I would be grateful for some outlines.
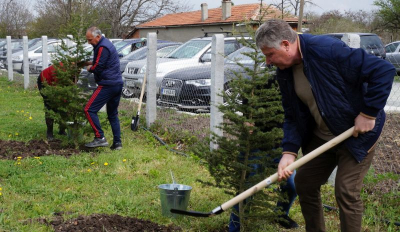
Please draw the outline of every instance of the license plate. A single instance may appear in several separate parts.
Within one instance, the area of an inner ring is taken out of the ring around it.
[[[175,90],[171,89],[162,89],[162,94],[164,95],[171,96],[175,96]]]
[[[126,80],[126,86],[133,87],[135,86],[135,82],[131,80]]]

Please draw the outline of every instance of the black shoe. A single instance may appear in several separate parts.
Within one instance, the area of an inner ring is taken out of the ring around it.
[[[297,228],[300,226],[288,216],[287,215],[283,215],[278,217],[277,222],[283,227],[287,229],[290,229]]]
[[[52,132],[47,132],[46,135],[48,141],[53,141],[54,140],[54,136]]]
[[[112,150],[121,150],[122,148],[122,143],[118,142],[117,143],[113,143],[111,147],[109,148]]]
[[[102,147],[108,147],[109,145],[105,137],[101,138],[93,138],[95,139],[91,142],[84,145],[89,148]]]

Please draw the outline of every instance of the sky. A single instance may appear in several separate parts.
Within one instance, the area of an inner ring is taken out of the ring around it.
[[[327,11],[334,10],[339,10],[342,14],[346,10],[356,11],[359,10],[363,10],[368,12],[374,9],[378,9],[373,4],[374,0],[313,0],[311,1],[320,7],[313,6],[311,7],[307,5],[305,6],[304,11],[305,13],[310,12],[315,12],[319,14]],[[186,0],[189,6],[193,6],[193,11],[202,9],[200,7],[201,3],[208,3],[208,9],[220,7],[222,0]],[[253,3],[260,3],[260,0],[230,0],[236,5],[246,4]],[[263,3],[272,4],[278,4],[282,1],[278,0],[263,0]]]

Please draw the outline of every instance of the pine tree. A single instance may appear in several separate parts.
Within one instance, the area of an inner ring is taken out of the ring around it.
[[[84,107],[88,99],[88,95],[84,93],[76,84],[78,80],[84,61],[88,61],[90,57],[90,52],[86,51],[83,46],[86,42],[84,33],[87,26],[83,24],[79,15],[74,15],[71,20],[64,35],[61,38],[67,38],[67,34],[73,36],[70,39],[73,46],[69,46],[64,39],[62,39],[62,44],[57,52],[57,55],[53,58],[52,62],[55,67],[57,82],[56,86],[51,86],[44,88],[42,93],[48,97],[50,106],[58,111],[49,111],[45,109],[52,118],[61,125],[66,125],[69,129],[69,143],[78,146],[82,140],[83,128],[82,124],[87,120],[84,113]]]
[[[277,171],[277,165],[274,165],[274,160],[280,157],[282,152],[279,147],[283,134],[281,127],[284,117],[278,85],[274,79],[275,72],[265,67],[265,59],[252,41],[240,39],[241,43],[245,46],[253,48],[254,52],[243,53],[254,61],[253,67],[245,66],[238,61],[235,63],[241,67],[242,71],[228,71],[231,80],[225,86],[225,91],[221,94],[224,99],[224,104],[217,106],[223,114],[223,122],[219,127],[223,132],[223,136],[212,135],[213,144],[218,144],[218,148],[211,151],[203,149],[194,153],[207,160],[210,173],[214,177],[217,186],[224,188],[226,192],[234,196],[246,190]],[[275,219],[279,212],[276,208],[276,202],[282,198],[275,192],[274,187],[265,189],[239,205],[239,214],[242,231],[249,231],[249,224],[253,230],[259,219],[262,225]],[[247,30],[254,42],[255,30],[248,26]],[[255,171],[254,166],[260,167]]]

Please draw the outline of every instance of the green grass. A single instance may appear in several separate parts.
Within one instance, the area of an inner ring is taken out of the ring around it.
[[[227,228],[229,212],[210,218],[183,217],[174,219],[162,216],[158,185],[172,182],[170,174],[171,169],[178,183],[193,186],[189,203],[189,209],[199,211],[208,212],[231,198],[220,189],[202,185],[195,180],[213,181],[206,167],[194,159],[178,155],[169,151],[143,129],[133,133],[130,129],[130,121],[133,113],[126,109],[122,109],[120,115],[123,147],[122,151],[111,151],[107,148],[100,148],[90,153],[82,153],[68,158],[52,155],[35,158],[22,159],[19,165],[16,160],[0,160],[0,206],[0,231],[52,231],[51,227],[38,223],[38,219],[46,218],[49,222],[56,212],[63,212],[64,219],[75,218],[79,215],[90,215],[96,213],[116,214],[150,220],[163,225],[173,224],[182,227],[184,231],[221,231]],[[9,140],[28,141],[34,139],[45,139],[45,125],[42,99],[35,88],[24,90],[20,82],[9,82],[4,74],[0,79],[0,117],[2,121],[0,125],[0,140]],[[367,231],[394,231],[399,228],[392,225],[388,227],[383,223],[376,223],[369,217],[364,217],[363,226]],[[381,205],[375,211],[373,207],[368,207],[368,215],[378,214],[384,210],[388,220],[399,220],[398,209],[391,209],[385,205]],[[326,212],[327,231],[339,231],[338,212]],[[301,227],[293,231],[304,231],[304,221],[297,200],[291,210],[291,217],[299,223]],[[326,204],[334,204],[332,187],[323,186],[323,198]],[[281,227],[266,224],[257,226],[258,231],[283,231]],[[111,128],[105,127],[106,137],[111,138]],[[92,140],[93,134],[86,134],[86,141]]]

